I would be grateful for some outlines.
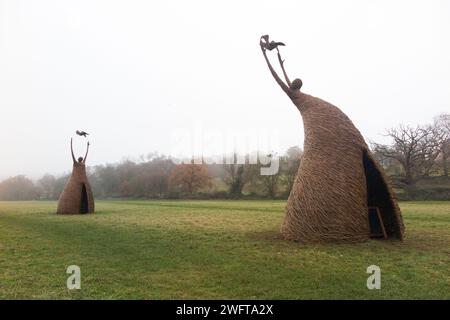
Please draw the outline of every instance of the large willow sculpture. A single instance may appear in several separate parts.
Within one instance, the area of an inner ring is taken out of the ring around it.
[[[280,231],[286,239],[307,243],[316,242],[355,242],[370,239],[368,207],[377,207],[381,214],[382,222],[388,238],[403,239],[404,229],[402,218],[395,196],[388,183],[381,167],[376,161],[360,133],[349,118],[337,107],[323,100],[301,92],[302,82],[299,78],[291,82],[284,68],[284,62],[275,42],[268,43],[268,35],[260,38],[261,49],[272,76],[298,109],[303,120],[305,137],[304,144],[304,151],[295,181],[286,206],[285,218]],[[267,50],[276,49],[279,62],[285,82],[280,78],[272,66],[267,56]]]

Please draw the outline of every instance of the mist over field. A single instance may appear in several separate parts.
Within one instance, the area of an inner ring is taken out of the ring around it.
[[[120,162],[125,157],[136,159],[151,152],[170,155],[178,141],[174,134],[180,131],[194,134],[200,125],[204,136],[213,131],[226,135],[250,131],[267,145],[267,135],[278,137],[270,148],[282,155],[289,147],[303,144],[303,128],[299,112],[280,92],[267,72],[258,44],[259,37],[266,33],[288,45],[282,49],[288,72],[304,81],[303,91],[325,99],[338,106],[348,115],[366,138],[385,143],[390,140],[383,135],[386,129],[401,123],[413,125],[431,122],[434,116],[450,109],[450,45],[449,1],[277,1],[241,2],[175,1],[160,3],[144,1],[12,1],[0,0],[0,145],[2,149],[0,180],[20,174],[36,179],[47,173],[58,175],[71,171],[69,140],[77,128],[91,132],[92,151],[88,165]]]

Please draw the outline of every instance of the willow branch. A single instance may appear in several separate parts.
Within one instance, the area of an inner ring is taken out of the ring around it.
[[[284,77],[288,86],[291,87],[291,82],[285,70],[284,65],[284,60],[282,60],[280,53],[277,47],[277,54],[280,65],[284,75]]]

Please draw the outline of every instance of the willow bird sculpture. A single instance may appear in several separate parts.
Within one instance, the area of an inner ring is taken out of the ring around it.
[[[89,133],[88,133],[84,131],[77,130],[76,133],[77,135],[82,136],[86,138]]]
[[[269,42],[269,35],[265,35],[260,38],[264,40],[263,44],[265,48],[266,49],[270,51],[276,48],[278,51],[278,46],[284,46],[286,45],[282,42],[278,42],[272,41]]]
[[[57,214],[78,214],[93,213],[95,209],[93,194],[86,174],[86,167],[85,165],[89,150],[90,143],[88,141],[86,152],[84,158],[80,157],[76,160],[73,150],[72,138],[71,141],[71,152],[73,163],[73,170],[71,176],[64,189],[59,199],[57,210]]]
[[[300,91],[303,82],[298,78],[291,82],[284,68],[284,62],[278,50],[277,54],[285,82],[280,78],[272,66],[267,56],[267,39],[263,36],[260,40],[260,46],[272,76],[298,109],[303,119],[305,136],[303,156],[285,210],[285,217],[280,231],[285,239],[306,243],[327,242],[358,242],[371,238],[371,221],[369,217],[369,208],[377,207],[378,220],[386,238],[403,239],[404,229],[401,213],[394,194],[389,185],[381,167],[374,158],[360,133],[346,115],[334,105]]]

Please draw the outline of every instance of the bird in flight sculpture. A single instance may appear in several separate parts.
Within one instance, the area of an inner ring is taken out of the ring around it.
[[[272,41],[269,42],[269,35],[265,35],[260,38],[263,39],[264,39],[264,44],[263,44],[266,49],[270,51],[276,48],[278,49],[278,46],[284,46],[286,45],[282,42],[278,42]]]
[[[88,137],[86,136],[90,134],[84,131],[80,131],[78,130],[77,129],[76,134],[80,136],[86,137]]]

